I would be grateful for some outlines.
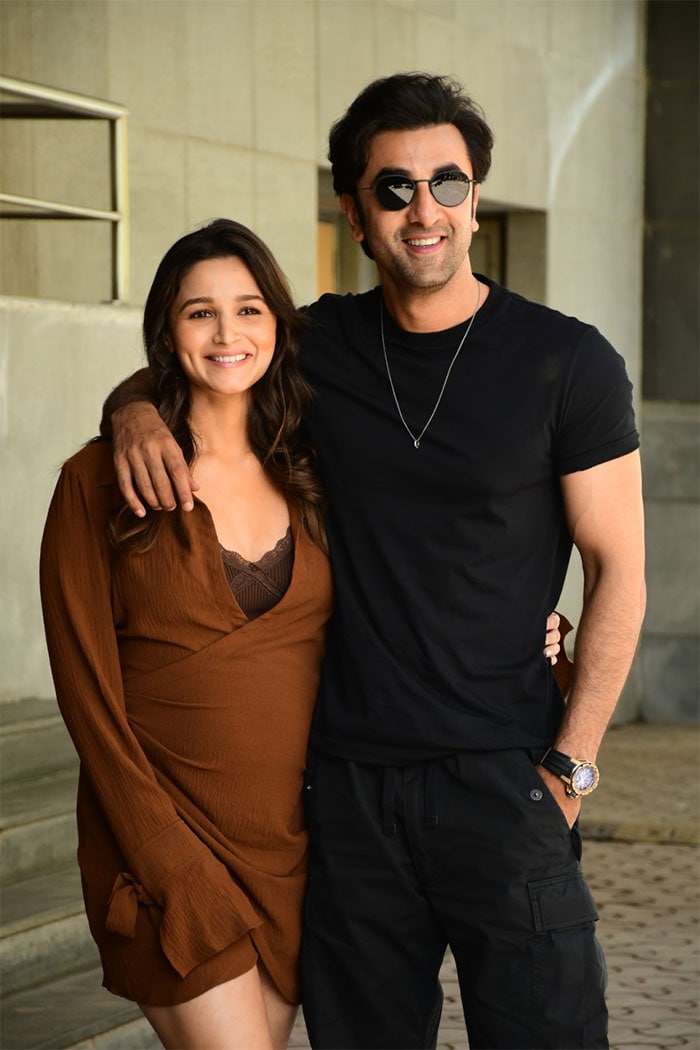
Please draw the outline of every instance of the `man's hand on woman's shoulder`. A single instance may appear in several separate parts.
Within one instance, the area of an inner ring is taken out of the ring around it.
[[[173,510],[179,504],[185,512],[193,509],[193,492],[199,487],[188,468],[179,445],[159,415],[154,405],[149,402],[137,401],[125,405],[113,412],[112,419],[114,464],[120,489],[129,507],[139,517],[144,517],[147,512],[143,502],[155,510]]]

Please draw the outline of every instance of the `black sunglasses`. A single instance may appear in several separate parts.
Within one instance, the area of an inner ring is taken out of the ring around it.
[[[387,174],[379,176],[371,186],[357,187],[362,190],[372,190],[379,205],[384,209],[390,211],[398,211],[407,207],[415,195],[417,183],[426,182],[434,199],[441,205],[447,207],[455,207],[463,203],[468,197],[471,184],[477,181],[457,170],[448,170],[437,174],[430,179],[421,179],[415,180],[402,174]]]

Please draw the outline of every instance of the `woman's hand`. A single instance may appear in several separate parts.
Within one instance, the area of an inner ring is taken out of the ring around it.
[[[550,660],[551,665],[556,665],[561,646],[560,644],[561,636],[559,629],[560,623],[560,616],[555,610],[547,616],[546,625],[544,656]]]
[[[124,406],[112,414],[114,464],[120,489],[129,507],[140,518],[147,514],[143,501],[154,510],[173,510],[179,503],[185,512],[194,509],[193,493],[199,486],[187,466],[180,447],[152,404],[144,401],[135,401]]]
[[[546,629],[544,654],[549,660],[552,666],[556,665],[554,673],[563,697],[567,696],[570,689],[573,675],[573,664],[568,655],[564,644],[566,636],[573,630],[572,625],[565,616],[559,614],[555,611],[548,616],[546,623]]]

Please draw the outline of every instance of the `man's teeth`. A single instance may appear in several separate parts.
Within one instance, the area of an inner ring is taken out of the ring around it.
[[[212,357],[212,361],[219,363],[236,363],[244,360],[248,355],[244,353],[234,355],[217,355]]]
[[[411,238],[407,239],[407,243],[413,246],[422,247],[427,246],[431,246],[440,242],[441,237],[439,236],[428,238]]]

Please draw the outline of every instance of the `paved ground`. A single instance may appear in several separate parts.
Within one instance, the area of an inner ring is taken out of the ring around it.
[[[606,953],[609,975],[610,1038],[612,1050],[670,1050],[677,1047],[700,1050],[700,860],[698,846],[700,839],[700,733],[697,728],[642,725],[615,727],[608,732],[600,755],[601,787],[584,804],[584,867],[600,911],[599,936]],[[446,959],[442,974],[445,1000],[438,1050],[463,1050],[468,1046],[454,967],[450,958]],[[289,1050],[308,1050],[302,1019],[297,1020]]]

